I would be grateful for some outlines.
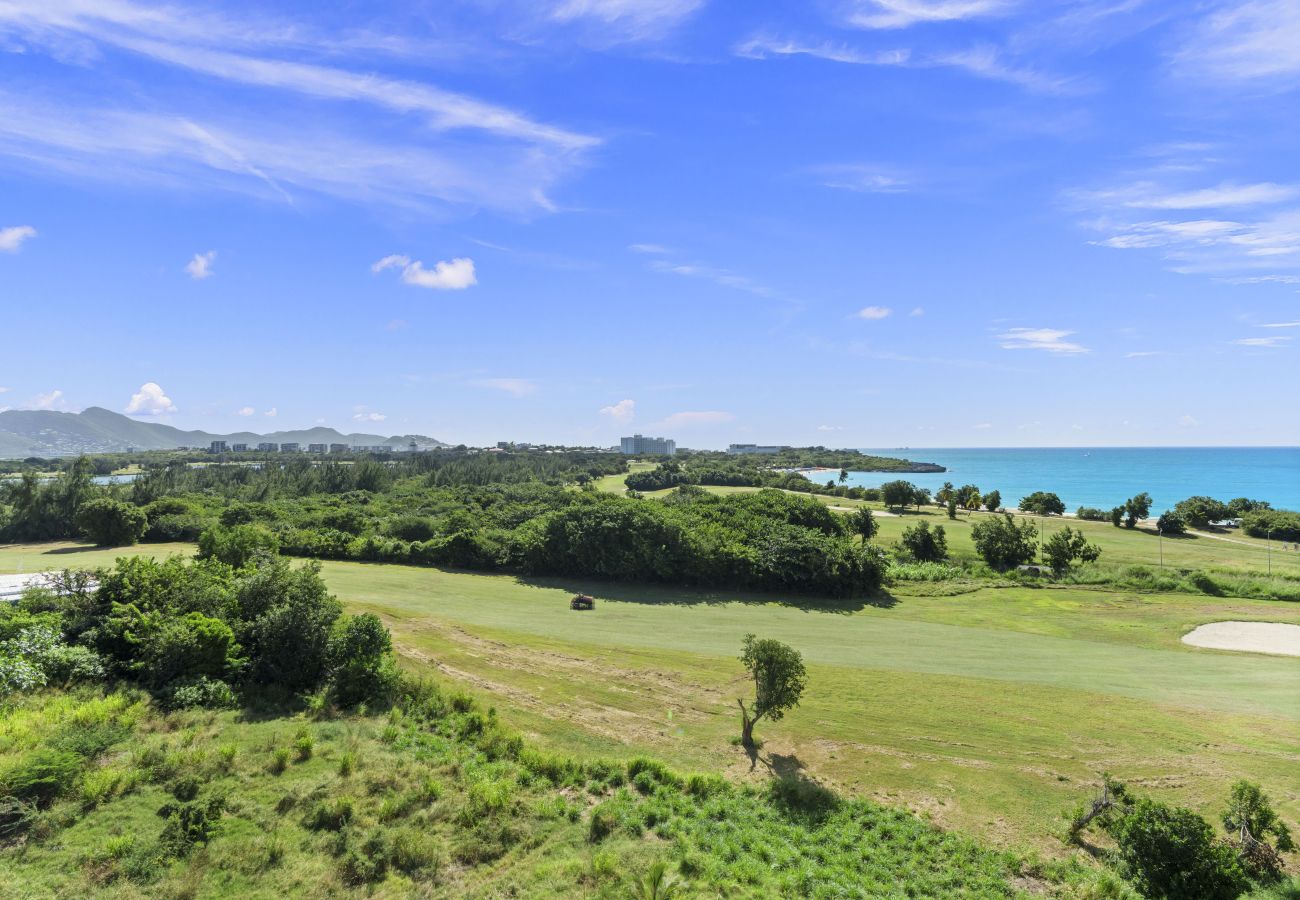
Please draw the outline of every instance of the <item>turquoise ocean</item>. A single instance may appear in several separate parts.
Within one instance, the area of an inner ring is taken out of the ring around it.
[[[924,488],[939,489],[946,480],[960,486],[971,482],[983,491],[1000,490],[1004,505],[1010,506],[1037,489],[1057,493],[1072,513],[1079,505],[1109,509],[1142,490],[1153,496],[1153,512],[1158,514],[1188,496],[1205,495],[1226,501],[1240,496],[1269,501],[1275,508],[1300,510],[1300,447],[1208,448],[1179,447],[1175,448],[889,448],[863,449],[864,453],[940,464],[948,468],[946,473],[893,475],[883,473],[851,472],[846,485],[872,487],[899,476]],[[814,475],[818,481],[832,473]]]

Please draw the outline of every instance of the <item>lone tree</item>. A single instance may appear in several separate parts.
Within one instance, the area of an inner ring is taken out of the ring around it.
[[[921,522],[904,530],[901,537],[901,544],[914,559],[920,562],[936,562],[947,558],[947,548],[945,532],[943,526],[937,526],[932,529],[928,522]]]
[[[991,516],[984,520],[973,524],[971,528],[971,535],[977,551],[991,568],[1001,571],[1030,562],[1036,555],[1037,533],[1032,523],[1025,521],[1017,522],[1011,514],[1001,516]]]
[[[861,506],[847,517],[847,523],[852,532],[859,535],[865,543],[873,538],[878,531],[879,526],[869,508]]]
[[[1024,512],[1047,516],[1054,515],[1063,515],[1065,511],[1065,505],[1056,493],[1038,491],[1030,494],[1019,501],[1019,508]]]
[[[806,670],[800,653],[787,645],[772,639],[757,639],[752,633],[745,636],[740,659],[755,682],[755,699],[748,707],[742,699],[737,698],[742,714],[742,745],[747,748],[754,748],[753,729],[757,722],[765,717],[773,721],[780,720],[788,710],[798,705],[806,683]]]
[[[1124,517],[1124,527],[1130,529],[1135,528],[1139,520],[1148,519],[1153,498],[1148,493],[1143,492],[1126,501],[1123,507]]]
[[[991,512],[997,512],[1001,507],[1001,496],[999,490],[993,490],[984,496],[983,501],[985,508]]]
[[[1075,560],[1094,562],[1101,554],[1100,548],[1088,542],[1082,531],[1067,527],[1051,535],[1042,548],[1043,559],[1051,566],[1054,573],[1058,575],[1066,571]]]
[[[903,480],[894,480],[881,485],[881,497],[885,505],[890,508],[904,508],[915,503],[920,503],[917,499],[918,490],[913,483]]]
[[[75,522],[84,534],[100,546],[123,546],[137,543],[144,533],[148,524],[145,512],[137,507],[112,498],[99,498],[81,504],[75,516]]]

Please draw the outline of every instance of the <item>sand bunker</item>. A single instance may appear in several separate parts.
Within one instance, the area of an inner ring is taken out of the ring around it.
[[[1300,625],[1260,622],[1225,621],[1201,625],[1182,637],[1183,643],[1206,648],[1294,656],[1300,656]]]

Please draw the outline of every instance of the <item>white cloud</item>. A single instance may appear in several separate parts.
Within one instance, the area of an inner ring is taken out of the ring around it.
[[[498,377],[472,380],[468,383],[472,386],[497,390],[518,398],[535,393],[537,389],[536,383],[530,380],[520,378]]]
[[[23,226],[0,228],[0,252],[17,252],[25,241],[36,236],[37,232],[33,226]]]
[[[245,406],[236,410],[236,416],[249,417],[255,415],[255,409],[250,406]]]
[[[354,412],[352,419],[359,422],[369,422],[373,423],[382,422],[388,417],[385,414],[371,410],[364,406],[358,406],[354,408]]]
[[[1075,332],[1065,330],[1038,328],[1023,328],[1019,327],[1010,329],[997,336],[1003,348],[1015,350],[1025,349],[1038,350],[1060,354],[1077,354],[1089,352],[1088,349],[1076,343],[1064,340]]]
[[[192,279],[201,280],[208,278],[213,274],[211,267],[216,257],[216,251],[212,250],[205,253],[196,253],[184,269]]]
[[[628,422],[634,417],[635,411],[635,401],[631,399],[625,399],[609,406],[603,407],[599,410],[600,414],[608,416],[618,422]]]
[[[1166,351],[1153,350],[1155,351],[1133,351],[1125,353],[1125,358],[1145,358],[1166,355]]]
[[[1300,6],[1291,0],[1238,0],[1221,3],[1200,21],[1189,39],[1174,57],[1176,68],[1189,77],[1214,84],[1224,81],[1251,81],[1284,89],[1300,81],[1300,55],[1295,51],[1300,45]]]
[[[1292,321],[1288,322],[1268,323],[1259,325],[1258,327],[1279,329],[1280,328],[1289,328],[1300,327],[1300,321]]]
[[[658,255],[670,252],[668,248],[660,244],[648,243],[634,243],[629,245],[628,249],[636,253]]]
[[[1212,187],[1187,190],[1171,190],[1151,181],[1145,181],[1124,187],[1080,195],[1093,203],[1116,204],[1127,208],[1144,209],[1179,210],[1227,208],[1273,204],[1293,198],[1299,193],[1295,186],[1264,182],[1244,184],[1232,182],[1224,182]]]
[[[861,193],[878,194],[904,193],[909,187],[908,182],[897,174],[881,167],[857,164],[819,166],[813,171],[821,177],[823,186]]]
[[[0,394],[7,393],[12,389],[5,386],[0,386]]]
[[[41,410],[47,410],[62,406],[63,391],[56,389],[45,393],[36,395],[28,404],[30,408]]]
[[[676,263],[660,259],[650,261],[650,268],[655,271],[673,274],[685,277],[705,279],[721,286],[736,289],[764,297],[771,297],[773,293],[771,289],[749,278],[726,269],[696,263]]]
[[[148,416],[164,415],[176,412],[176,408],[171,400],[157,383],[149,382],[142,385],[138,391],[133,394],[125,410],[127,415]]]
[[[1007,63],[998,49],[987,46],[978,46],[958,51],[930,54],[914,54],[910,48],[864,51],[842,44],[828,42],[812,43],[763,35],[757,35],[733,47],[733,53],[742,58],[762,60],[774,57],[807,56],[837,63],[867,66],[907,67],[916,69],[955,68],[981,78],[1013,84],[1037,92],[1053,94],[1079,92],[1082,86],[1064,78]]]
[[[816,430],[820,432],[837,432],[843,430],[843,426],[835,425],[819,425]]]
[[[1009,10],[1014,4],[1005,0],[857,0],[851,4],[845,18],[847,24],[854,27],[873,29],[898,29],[920,24],[948,22],[1001,15]]]
[[[377,273],[389,268],[397,268],[401,270],[402,281],[409,285],[438,290],[462,290],[477,283],[474,261],[469,258],[455,258],[449,261],[438,261],[432,270],[425,269],[422,262],[402,255],[390,255],[374,263],[371,268],[372,272]]]
[[[1180,427],[1188,428],[1197,427],[1201,424],[1198,419],[1190,415],[1184,415],[1177,421]]]
[[[868,320],[880,320],[886,318],[891,315],[892,310],[888,307],[876,306],[867,306],[860,310],[855,315],[856,317]]]
[[[278,416],[278,410],[275,406],[267,410],[262,414],[266,417],[274,418]]]
[[[1293,339],[1290,335],[1272,335],[1274,336],[1244,338],[1235,340],[1231,343],[1241,346],[1259,348],[1275,348],[1284,346]]]
[[[120,0],[101,3],[53,0],[47,3],[0,3],[0,26],[4,49],[50,54],[58,62],[93,68],[117,50],[163,66],[160,76],[179,88],[166,98],[137,103],[130,92],[114,91],[106,78],[97,97],[93,77],[77,82],[93,92],[65,93],[58,78],[43,80],[40,91],[0,91],[0,153],[65,174],[116,182],[127,180],[172,186],[233,189],[293,202],[288,189],[301,188],[355,201],[427,208],[433,202],[533,211],[551,207],[547,189],[583,162],[583,152],[601,143],[598,138],[536,120],[525,113],[420,81],[378,75],[374,56],[400,55],[414,43],[407,35],[357,32],[320,36],[306,22],[269,21],[246,9],[231,17],[187,6],[163,6]],[[273,92],[274,120],[233,114],[227,103],[231,83]],[[358,71],[319,63],[322,59],[347,59]],[[462,57],[468,41],[443,41]],[[199,79],[168,78],[183,70],[207,77]],[[358,126],[358,115],[375,120],[375,127]],[[422,61],[431,54],[412,51]]]
[[[910,311],[909,316],[914,317],[920,317],[925,315],[925,310],[921,307],[915,307]]]
[[[979,423],[972,426],[973,429],[978,430],[989,430],[993,428],[992,423]]]
[[[722,423],[734,420],[734,415],[728,412],[720,411],[685,411],[671,414],[658,425],[664,428],[678,428],[706,424]]]
[[[615,31],[615,36],[631,39],[645,39],[658,37],[681,22],[703,5],[704,0],[560,0],[551,11],[551,17],[557,21],[592,20]]]

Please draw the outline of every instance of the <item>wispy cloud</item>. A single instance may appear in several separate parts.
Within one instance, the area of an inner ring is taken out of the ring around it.
[[[408,285],[437,290],[463,290],[477,283],[474,261],[468,258],[455,258],[449,261],[438,261],[432,270],[426,269],[420,260],[412,261],[409,257],[401,255],[390,255],[374,263],[371,268],[373,274],[392,268],[400,269],[402,281]]]
[[[844,17],[846,25],[867,29],[898,29],[920,24],[951,22],[969,19],[1003,15],[1016,5],[1008,0],[856,0],[849,4]]]
[[[1124,358],[1143,358],[1167,355],[1167,351],[1153,350],[1148,351],[1132,351],[1124,354]]]
[[[169,414],[177,412],[173,402],[166,394],[159,384],[153,382],[143,383],[136,393],[132,395],[125,409],[126,415],[143,416],[156,416]]]
[[[213,274],[212,267],[217,254],[215,250],[202,253],[196,253],[186,265],[185,270],[193,280],[204,280]]]
[[[1285,346],[1292,340],[1292,336],[1288,335],[1274,335],[1272,336],[1243,338],[1232,341],[1233,344],[1241,346],[1256,348],[1274,348]]]
[[[889,317],[893,311],[890,308],[881,306],[868,306],[859,310],[855,315],[858,318],[869,320],[880,320]]]
[[[255,413],[255,409],[250,406],[245,406],[236,410],[236,415],[242,417],[252,417]]]
[[[37,232],[33,226],[10,226],[0,230],[0,252],[17,252],[24,242],[36,236]]]
[[[1218,86],[1225,82],[1246,82],[1286,90],[1300,83],[1300,55],[1295,51],[1300,45],[1300,6],[1292,0],[1231,0],[1217,4],[1198,22],[1188,39],[1174,56],[1175,69],[1186,77]]]
[[[705,279],[721,286],[743,291],[764,297],[773,297],[772,290],[748,277],[723,268],[696,263],[683,263],[657,259],[650,262],[650,268],[656,271],[687,277]]]
[[[371,423],[377,423],[385,421],[387,416],[379,411],[372,410],[365,406],[355,406],[352,418],[354,421]]]
[[[1289,322],[1282,322],[1261,324],[1257,327],[1276,329],[1300,327],[1300,321],[1291,321]]]
[[[633,252],[642,254],[659,255],[670,253],[670,249],[663,245],[652,243],[633,243],[627,248]]]
[[[826,425],[818,425],[816,430],[820,432],[836,432],[844,430],[842,425]]]
[[[1227,182],[1212,187],[1178,191],[1171,191],[1155,182],[1145,181],[1124,187],[1082,195],[1086,199],[1098,204],[1116,204],[1125,208],[1144,209],[1179,210],[1227,208],[1272,204],[1291,199],[1300,193],[1295,186],[1264,182],[1243,184]]]
[[[1088,349],[1075,342],[1064,340],[1076,332],[1071,331],[1045,328],[1030,328],[1016,327],[997,335],[1001,348],[1015,350],[1038,350],[1056,354],[1075,354],[1088,353]]]
[[[820,178],[823,186],[860,193],[875,194],[893,194],[905,192],[911,187],[908,181],[895,172],[883,167],[863,164],[834,164],[813,168],[813,173]]]
[[[274,418],[278,416],[278,408],[272,406],[263,413],[264,416],[270,418]]]
[[[686,411],[673,413],[656,425],[663,428],[679,428],[733,421],[736,417],[731,413],[723,411],[711,410],[707,411]]]
[[[471,386],[485,388],[500,391],[514,397],[519,398],[534,394],[537,390],[536,383],[528,379],[509,377],[495,377],[493,378],[475,379],[468,382]]]
[[[548,189],[599,142],[598,138],[538,120],[520,111],[419,80],[383,77],[371,65],[374,49],[401,42],[399,38],[352,41],[346,57],[369,69],[362,72],[314,61],[318,57],[340,58],[342,39],[317,37],[299,23],[228,17],[198,7],[142,5],[125,0],[95,4],[55,0],[40,4],[0,4],[0,31],[24,49],[93,68],[100,64],[104,47],[149,60],[163,67],[197,73],[223,84],[245,86],[276,94],[275,116],[258,117],[257,106],[232,108],[210,82],[190,82],[177,90],[171,108],[153,98],[148,109],[133,107],[122,92],[70,96],[0,91],[0,153],[25,162],[87,177],[144,179],[195,186],[256,190],[291,202],[290,187],[329,194],[355,201],[410,205],[432,202],[478,204],[514,210],[549,210]],[[57,91],[58,80],[48,79],[45,91]],[[358,120],[374,127],[356,128]]]
[[[621,423],[630,421],[634,418],[635,412],[635,401],[631,399],[625,399],[608,406],[603,407],[599,410],[599,414],[607,416],[617,422]]]
[[[922,53],[908,48],[865,51],[846,44],[827,41],[809,41],[758,34],[733,47],[733,53],[739,57],[756,60],[800,56],[806,56],[838,63],[867,66],[907,67],[916,69],[939,68],[954,68],[985,79],[1013,84],[1040,93],[1078,93],[1086,87],[1084,83],[1006,61],[1004,52],[993,46],[981,45],[964,49]]]
[[[550,18],[563,22],[584,21],[596,23],[604,28],[608,37],[614,39],[645,40],[658,38],[679,25],[703,5],[706,0],[560,0],[550,9]]]

